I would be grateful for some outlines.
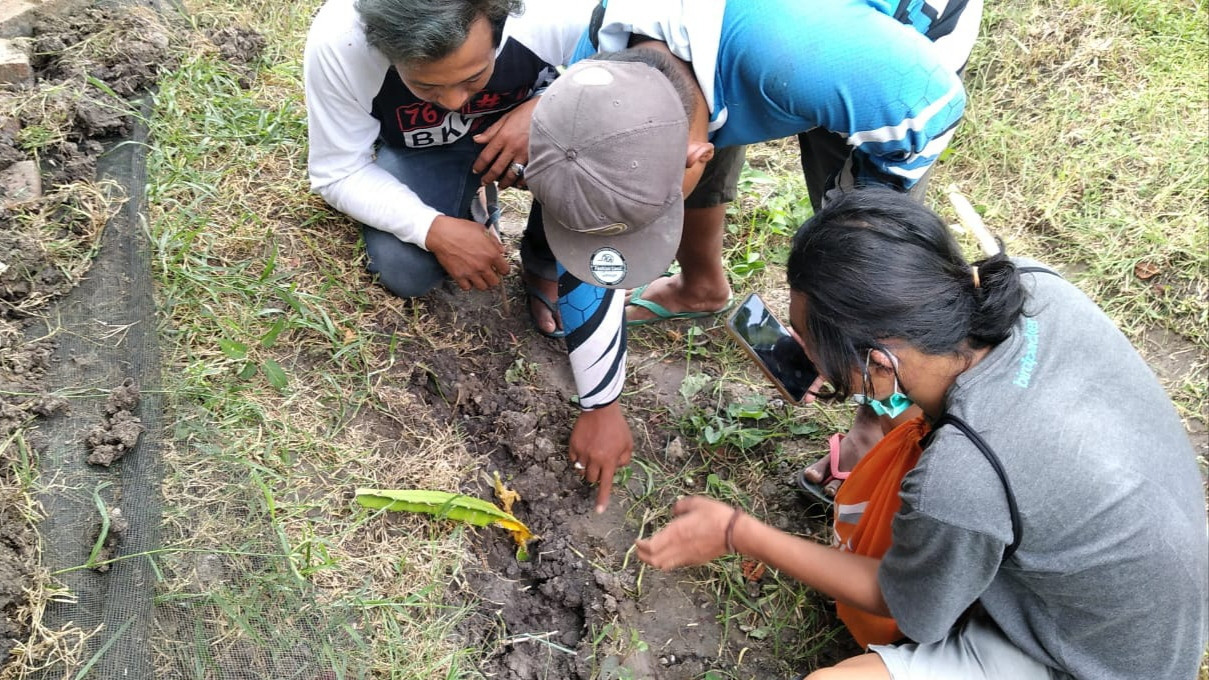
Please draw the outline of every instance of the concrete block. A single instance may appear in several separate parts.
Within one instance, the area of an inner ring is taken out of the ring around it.
[[[35,12],[41,4],[41,0],[0,0],[0,36],[5,38],[30,35],[35,18]]]
[[[31,80],[33,74],[30,60],[32,49],[32,41],[26,38],[4,39],[0,37],[0,84],[12,84],[21,83]]]
[[[7,207],[25,201],[40,198],[42,194],[42,187],[40,171],[36,162],[31,160],[15,163],[4,170],[0,172],[0,199]]]
[[[39,14],[64,14],[90,4],[92,0],[0,0],[0,38],[24,37],[31,35],[33,26],[36,22]]]

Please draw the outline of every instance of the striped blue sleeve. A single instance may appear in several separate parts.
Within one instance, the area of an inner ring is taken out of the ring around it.
[[[947,73],[921,84],[918,101],[925,104],[910,111],[909,115],[894,123],[874,128],[858,130],[848,135],[847,142],[853,149],[852,166],[845,171],[860,184],[876,184],[887,185],[906,190],[919,181],[948,145],[963,114],[966,98],[963,86],[956,74]]]
[[[581,408],[589,410],[609,405],[620,396],[625,377],[626,347],[626,327],[624,321],[625,291],[597,287],[580,281],[567,272],[560,263],[558,267],[559,293],[559,309],[566,336],[567,349]]]

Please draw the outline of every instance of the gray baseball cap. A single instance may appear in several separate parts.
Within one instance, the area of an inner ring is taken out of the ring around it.
[[[533,113],[525,181],[542,206],[546,237],[555,256],[572,275],[584,282],[609,288],[631,288],[650,282],[666,271],[678,248],[683,226],[683,180],[688,139],[688,116],[673,85],[661,72],[643,63],[585,60],[573,65],[545,91]]]

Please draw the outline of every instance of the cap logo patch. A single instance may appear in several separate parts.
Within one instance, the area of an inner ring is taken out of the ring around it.
[[[593,85],[598,86],[611,84],[614,79],[613,75],[607,70],[598,66],[593,66],[580,69],[573,74],[573,81],[582,85]]]
[[[589,270],[598,283],[607,286],[618,285],[625,277],[628,270],[625,260],[621,253],[612,247],[603,247],[598,249],[591,255],[589,263]]]

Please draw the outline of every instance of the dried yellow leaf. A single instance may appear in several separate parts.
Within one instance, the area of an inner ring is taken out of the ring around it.
[[[520,492],[507,488],[503,482],[498,471],[493,471],[493,484],[496,497],[500,502],[505,513],[512,514],[512,506],[514,502],[521,500]]]

